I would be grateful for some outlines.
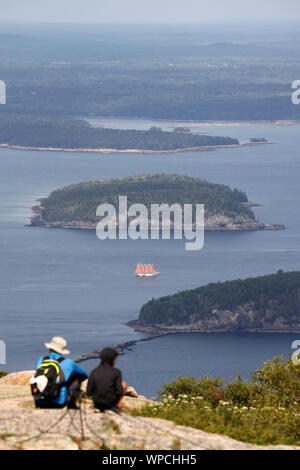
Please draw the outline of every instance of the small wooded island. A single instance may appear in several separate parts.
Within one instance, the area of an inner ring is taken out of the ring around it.
[[[164,131],[155,125],[148,130],[130,130],[96,127],[83,120],[71,118],[32,117],[7,115],[0,121],[0,144],[12,147],[23,147],[32,149],[57,150],[97,150],[101,151],[108,150],[123,151],[136,150],[157,152],[207,148],[234,146],[240,146],[239,139],[227,137],[206,135],[175,131],[175,132]]]
[[[0,123],[0,147],[34,150],[80,152],[119,153],[169,153],[187,151],[201,151],[262,144],[267,142],[260,139],[252,139],[248,142],[240,144],[239,140],[235,138],[200,134],[189,132],[184,128],[175,128],[173,132],[163,130],[159,127],[153,126],[147,130],[105,128],[93,125],[81,119],[57,117],[33,116],[9,114],[2,116]]]
[[[237,189],[232,189],[224,185],[211,183],[205,180],[182,175],[148,174],[133,177],[103,180],[76,184],[54,191],[46,198],[40,200],[41,204],[32,208],[35,215],[31,220],[31,225],[37,226],[91,229],[95,229],[100,218],[96,216],[97,207],[104,203],[109,203],[118,208],[118,196],[127,196],[129,206],[136,203],[143,204],[150,210],[152,204],[180,204],[183,208],[184,204],[205,204],[205,230],[243,230],[284,229],[281,225],[267,226],[257,221],[250,207],[247,196],[244,192]]]
[[[128,322],[127,325],[138,331],[157,333],[198,332],[285,332],[300,333],[300,272],[284,272],[280,270],[275,274],[242,280],[213,283],[191,290],[187,290],[157,299],[153,299],[142,306],[138,320]]]

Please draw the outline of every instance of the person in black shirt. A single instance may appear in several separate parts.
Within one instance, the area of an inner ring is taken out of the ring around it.
[[[97,368],[93,369],[89,376],[87,388],[87,395],[92,396],[94,402],[94,406],[101,411],[110,410],[117,412],[119,412],[118,406],[124,395],[127,386],[126,382],[122,382],[122,375],[120,370],[114,367],[117,361],[118,353],[115,349],[109,348],[105,348],[100,353],[101,363]]]

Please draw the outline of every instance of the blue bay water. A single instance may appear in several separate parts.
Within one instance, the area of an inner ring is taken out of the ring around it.
[[[215,281],[242,278],[275,272],[279,269],[298,270],[300,265],[300,222],[299,218],[300,138],[299,126],[252,125],[232,126],[204,126],[193,124],[195,131],[237,137],[243,142],[254,136],[267,137],[273,144],[205,152],[193,152],[159,155],[70,153],[9,150],[1,148],[0,153],[0,336],[7,344],[7,365],[0,368],[12,370],[32,369],[36,357],[43,353],[43,343],[54,335],[66,336],[74,358],[104,346],[147,337],[125,326],[124,322],[137,317],[142,304],[152,298]],[[204,250],[196,252],[184,251],[184,242],[179,240],[115,240],[99,241],[93,231],[36,228],[26,227],[37,199],[60,187],[83,181],[158,172],[187,174],[230,185],[246,191],[250,200],[260,202],[263,206],[255,209],[256,216],[265,223],[283,223],[288,228],[284,231],[206,233]],[[287,355],[292,352],[291,343],[300,335],[286,334],[253,335],[231,334],[184,334],[168,336],[137,344],[118,360],[125,379],[144,395],[153,396],[165,380],[173,380],[179,375],[201,375],[208,373],[229,377],[239,370],[247,376],[265,360],[277,354]],[[135,279],[134,272],[136,262],[152,262],[162,271],[158,278],[145,281]],[[149,127],[155,123],[133,121],[122,126],[131,128],[140,126]],[[81,363],[88,370],[95,366],[96,360]],[[175,125],[179,123],[157,123],[160,127]],[[108,127],[113,125],[112,120],[106,120]],[[118,128],[123,124],[116,122]]]

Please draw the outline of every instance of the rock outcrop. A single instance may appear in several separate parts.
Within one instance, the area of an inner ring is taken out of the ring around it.
[[[205,218],[205,231],[246,231],[269,230],[284,230],[285,226],[278,224],[270,225],[266,225],[248,217],[244,216],[228,217],[221,213],[210,215]],[[32,208],[34,215],[30,220],[30,226],[43,226],[49,228],[81,229],[92,230],[96,230],[96,222],[90,222],[78,220],[67,221],[65,220],[60,220],[49,222],[45,221],[43,215],[43,206],[34,205]],[[148,224],[149,230],[156,227],[152,225],[149,219]],[[195,225],[190,226],[185,226],[186,229],[191,229],[195,230]],[[160,223],[158,227],[160,229],[164,228],[164,225]],[[171,230],[175,228],[172,222],[170,224]]]
[[[294,324],[287,324],[283,317],[279,316],[274,321],[273,316],[272,303],[270,300],[270,308],[266,310],[263,317],[251,302],[240,305],[235,309],[231,310],[216,308],[212,310],[210,318],[202,319],[196,314],[190,317],[190,322],[187,324],[174,324],[144,325],[139,319],[127,322],[126,325],[132,327],[135,331],[139,331],[152,334],[165,334],[187,332],[232,332],[236,331],[243,332],[251,332],[296,333],[300,333],[300,322],[296,320]]]
[[[171,422],[162,419],[131,416],[123,412],[120,416],[112,412],[100,413],[95,413],[89,400],[85,400],[82,406],[82,422],[80,418],[80,412],[76,410],[38,410],[34,408],[28,385],[24,385],[32,371],[25,371],[12,374],[0,379],[0,410],[1,414],[0,429],[0,450],[89,450],[114,449],[163,450],[175,449],[200,450],[230,450],[248,450],[265,449],[270,450],[297,449],[296,447],[280,445],[263,447],[240,442],[225,436],[221,436],[186,427],[176,425]],[[124,397],[123,410],[128,411],[143,405],[146,401],[139,398]]]
[[[7,375],[0,379],[0,382],[1,386],[8,385],[6,386],[15,385],[24,386],[28,386],[30,378],[35,372],[34,370],[30,370],[28,371],[21,371],[12,373]]]

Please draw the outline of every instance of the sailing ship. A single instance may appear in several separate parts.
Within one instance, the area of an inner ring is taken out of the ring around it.
[[[151,264],[142,264],[138,263],[135,271],[137,276],[140,277],[154,277],[159,274],[159,273],[155,267]]]

